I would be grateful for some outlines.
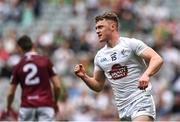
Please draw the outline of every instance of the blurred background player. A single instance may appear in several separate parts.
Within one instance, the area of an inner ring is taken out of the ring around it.
[[[57,75],[52,63],[51,62],[47,57],[39,55],[35,50],[34,46],[29,36],[24,35],[17,40],[17,45],[20,52],[23,53],[23,56],[19,63],[14,67],[9,87],[8,86],[7,103],[7,112],[11,110],[11,106],[13,101],[16,89],[18,84],[20,84],[22,89],[21,102],[21,106],[19,110],[19,115],[18,120],[21,121],[50,121],[55,120],[55,112],[54,107],[56,106],[57,109],[57,103],[60,92],[60,81],[58,76]],[[53,93],[52,90],[52,86],[53,88]]]
[[[155,107],[154,101],[152,97],[151,88],[150,77],[154,75],[160,68],[163,63],[162,59],[153,49],[149,47],[141,41],[133,38],[129,38],[121,37],[118,30],[118,19],[116,14],[112,12],[107,12],[102,15],[96,16],[95,21],[96,19],[96,32],[99,38],[100,43],[104,42],[107,44],[103,48],[98,51],[94,59],[94,70],[93,77],[88,76],[85,71],[84,66],[81,64],[76,65],[74,70],[76,75],[82,79],[93,91],[99,92],[103,89],[105,82],[106,78],[111,84],[115,97],[116,104],[118,108],[120,120],[124,120],[129,121],[129,120],[136,121],[151,121],[155,120],[156,116]],[[145,59],[148,63],[148,66],[146,66]]]

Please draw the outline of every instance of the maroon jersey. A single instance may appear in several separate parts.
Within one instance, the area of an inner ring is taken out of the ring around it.
[[[22,88],[21,105],[21,107],[30,107],[49,106],[53,106],[53,96],[49,78],[56,74],[55,73],[53,69],[53,65],[50,60],[46,57],[38,55],[36,53],[28,52],[30,53],[26,53],[26,54],[17,65],[18,66],[15,66],[13,71],[11,84],[15,84],[16,86],[19,82]]]

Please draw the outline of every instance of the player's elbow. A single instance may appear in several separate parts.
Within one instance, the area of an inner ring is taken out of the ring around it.
[[[104,87],[100,86],[93,89],[95,92],[101,92],[103,88]]]
[[[163,58],[159,56],[158,61],[159,61],[159,65],[162,66],[164,62]]]
[[[55,86],[54,89],[55,92],[58,93],[60,92],[60,86]]]
[[[14,98],[14,93],[8,93],[7,96],[7,98]]]
[[[101,92],[103,90],[101,89],[94,89],[95,92]]]
[[[7,97],[12,98],[14,97],[15,93],[15,88],[11,85],[8,90],[7,95]]]
[[[156,63],[160,68],[162,66],[163,62],[163,60],[161,56],[157,55],[156,55],[152,57],[152,59],[155,63],[156,61]]]

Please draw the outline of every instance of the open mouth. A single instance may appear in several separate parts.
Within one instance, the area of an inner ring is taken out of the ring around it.
[[[101,38],[102,36],[102,34],[99,34],[98,37]]]

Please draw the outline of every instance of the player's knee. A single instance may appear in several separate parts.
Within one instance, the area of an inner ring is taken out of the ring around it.
[[[144,122],[148,121],[146,122],[153,122],[154,121],[153,117],[144,115],[139,116],[135,117],[132,121],[135,122],[142,122],[143,121]]]

